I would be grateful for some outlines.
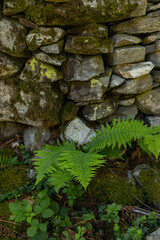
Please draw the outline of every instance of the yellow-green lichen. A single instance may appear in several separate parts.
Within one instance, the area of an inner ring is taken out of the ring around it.
[[[97,85],[102,86],[102,84],[99,80],[95,79],[92,79],[91,82],[91,87],[96,87]]]

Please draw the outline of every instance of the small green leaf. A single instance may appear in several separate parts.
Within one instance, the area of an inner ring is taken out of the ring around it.
[[[37,232],[38,226],[34,225],[32,226],[27,229],[27,236],[29,237],[33,237]]]
[[[48,234],[46,232],[38,231],[35,236],[32,237],[32,240],[48,240]]]
[[[44,209],[48,208],[48,207],[50,204],[50,198],[47,196],[40,204],[41,208]]]
[[[47,230],[47,224],[43,223],[45,224],[39,224],[39,228],[42,232],[46,232]]]
[[[53,216],[54,214],[54,212],[50,209],[46,209],[42,211],[42,217],[44,218],[48,218]]]
[[[33,219],[31,223],[33,225],[39,225],[39,221],[37,219]]]
[[[42,207],[37,205],[33,206],[33,209],[36,214],[41,214],[42,212]]]
[[[83,214],[83,216],[82,216],[84,220],[89,220],[87,221],[95,219],[95,215],[93,214]]]
[[[51,210],[53,210],[56,215],[58,214],[60,209],[59,205],[56,201],[52,201],[54,202],[51,202],[50,206]]]

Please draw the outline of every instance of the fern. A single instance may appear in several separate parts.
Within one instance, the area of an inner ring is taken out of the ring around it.
[[[144,140],[142,141],[144,141],[144,145],[147,147],[150,152],[154,154],[157,159],[160,152],[160,134],[156,135],[150,135],[152,134],[145,136]]]
[[[3,148],[1,149],[0,150],[0,168],[7,168],[12,167],[18,164],[19,164],[19,163],[16,157],[14,157],[14,153],[12,149],[7,148]]]

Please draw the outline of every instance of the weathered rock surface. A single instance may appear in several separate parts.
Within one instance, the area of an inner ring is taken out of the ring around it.
[[[31,81],[40,82],[54,82],[63,78],[63,77],[62,73],[58,71],[55,67],[46,63],[44,63],[38,60],[34,57],[33,57],[27,61],[25,67],[22,71],[20,75],[20,79],[27,82]]]
[[[20,0],[22,1],[16,0],[11,0],[13,1],[8,0],[4,0],[3,13],[3,14],[7,16],[8,15],[12,15],[22,12],[30,5],[35,3],[35,0]]]
[[[156,32],[158,33],[154,33],[148,36],[143,39],[143,44],[146,44],[144,45],[149,44],[155,41],[156,40],[160,39],[160,32]]]
[[[24,130],[24,132],[23,139],[26,151],[33,151],[41,149],[44,145],[49,139],[51,135],[51,132],[49,130],[42,127],[39,128],[35,127],[29,127]]]
[[[81,118],[76,117],[75,119],[68,123],[65,129],[64,130],[63,136],[64,136],[66,140],[73,141],[77,143],[79,144],[77,145],[82,145],[86,144],[90,141],[93,136],[95,136],[95,131],[91,128],[86,125],[85,122],[80,119]]]
[[[155,43],[145,46],[146,54],[152,53],[153,52],[160,51],[160,40],[155,40]]]
[[[64,40],[60,40],[59,42],[44,46],[43,45],[40,49],[46,53],[51,54],[58,54],[63,50]]]
[[[129,94],[136,94],[141,93],[150,89],[152,85],[153,81],[151,75],[149,74],[142,76],[134,79],[128,80],[125,81],[124,84],[114,89],[113,89],[112,93],[120,94],[124,95]]]
[[[62,64],[66,59],[66,58],[65,54],[55,55],[57,54],[51,54],[49,55],[45,53],[40,51],[36,51],[34,54],[34,55],[36,58],[37,59],[45,63],[51,64],[57,66],[61,66]]]
[[[61,111],[61,120],[63,124],[66,122],[73,120],[75,118],[79,108],[74,102],[70,101],[68,101],[63,107]]]
[[[109,56],[108,63],[111,65],[116,65],[128,63],[133,63],[140,62],[144,61],[145,57],[145,47],[139,46],[128,46],[130,47],[126,47],[116,48],[113,53],[110,53]]]
[[[147,122],[148,123],[153,126],[160,126],[160,116],[146,116],[145,119]]]
[[[115,119],[120,119],[122,120],[123,118],[126,119],[129,117],[129,119],[134,119],[138,113],[138,110],[136,105],[134,105],[126,107],[122,106],[118,107],[118,109],[111,115],[106,118],[100,120],[101,123],[107,122],[111,122]]]
[[[125,79],[114,74],[112,74],[109,87],[112,88],[116,87],[122,84],[125,80]]]
[[[130,106],[134,104],[135,100],[135,98],[133,97],[129,98],[123,98],[125,99],[121,98],[119,100],[118,105],[123,106]]]
[[[117,66],[113,69],[113,73],[114,72],[122,77],[127,79],[132,78],[136,78],[147,74],[151,72],[151,71],[154,67],[154,64],[152,62],[148,61],[149,62],[144,62],[132,64],[126,64]]]
[[[85,0],[80,0],[78,4],[70,4],[70,5],[66,3],[62,4],[46,3],[38,3],[29,7],[26,11],[26,18],[31,21],[39,25],[54,26],[60,25],[58,26],[70,25],[74,26],[86,24],[94,22],[100,23],[104,23],[127,18],[145,15],[147,4],[147,0],[134,0],[126,1],[122,0],[114,2],[111,0],[104,1],[100,0],[100,1],[95,0],[91,1]]]
[[[68,36],[66,42],[65,47],[65,51],[69,53],[79,54],[94,55],[101,53],[108,53],[113,52],[113,43],[111,39],[106,39],[98,38],[90,36]]]
[[[153,70],[151,73],[153,80],[155,83],[159,83],[160,85],[160,70]]]
[[[21,64],[20,64],[12,58],[5,54],[1,52],[0,53],[0,77],[3,78],[7,78],[14,75],[20,71]]]
[[[41,28],[31,30],[29,34],[26,36],[26,40],[29,50],[33,51],[40,47],[41,46],[54,43],[59,41],[60,39],[64,37],[65,33],[66,32],[62,29],[57,27],[58,28],[51,28],[39,27]]]
[[[90,55],[89,57],[83,56],[70,56],[67,60],[64,70],[65,81],[85,81],[89,80],[94,77],[98,76],[102,73],[104,73],[104,65],[103,60],[101,55],[97,55],[92,57]]]
[[[147,115],[153,114],[158,115],[160,115],[160,88],[157,88],[139,95],[136,96],[137,106],[139,110],[143,113]]]
[[[25,37],[27,33],[26,28],[21,25],[15,20],[4,18],[3,17],[0,21],[0,51],[1,51],[8,54],[12,56],[19,57],[25,57],[28,55],[27,46],[25,42]]]
[[[147,12],[150,12],[155,11],[160,9],[160,3],[153,5],[147,7]]]
[[[111,37],[114,43],[114,47],[120,47],[125,46],[138,44],[139,43],[143,41],[140,39],[140,38],[126,34],[116,34]]]
[[[111,96],[112,97],[107,97],[102,103],[92,104],[87,106],[83,108],[83,116],[84,116],[86,120],[91,121],[95,121],[106,117],[110,115],[116,111],[118,105],[118,101],[117,97]]]
[[[156,52],[155,52],[147,55],[147,60],[153,62],[153,64],[154,64],[156,68],[160,68],[160,51]]]
[[[12,136],[16,134],[23,133],[24,129],[25,129],[25,125],[11,122],[5,121],[7,122],[0,122],[0,139],[3,138],[11,137]]]
[[[158,31],[160,31],[160,10],[158,10],[158,11],[150,13],[147,15],[143,17],[140,17],[136,18],[120,23],[117,24],[112,27],[111,26],[111,31],[113,31],[115,33],[120,33],[135,34],[146,33],[150,33]]]
[[[87,105],[88,100],[89,101],[93,101],[100,100],[103,96],[103,95],[107,88],[109,84],[110,77],[112,72],[112,69],[108,69],[106,72],[98,77],[82,83],[83,82],[72,83],[68,97],[68,98],[73,100],[76,102],[83,102],[85,101]]]
[[[6,84],[2,81],[0,81],[0,121],[9,121],[22,123],[33,126],[38,127],[45,125],[48,127],[53,125],[59,124],[59,112],[62,106],[62,95],[56,86],[54,88],[49,84],[44,84],[40,85],[36,84],[32,84],[32,89],[28,83],[20,85],[17,91],[17,83],[15,84],[13,83],[9,85]]]
[[[160,228],[157,229],[157,230],[148,235],[147,234],[146,240],[159,240],[160,238]]]

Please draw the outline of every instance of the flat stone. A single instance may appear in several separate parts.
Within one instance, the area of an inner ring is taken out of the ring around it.
[[[146,116],[145,119],[147,122],[149,124],[153,126],[160,126],[160,116]]]
[[[157,229],[157,230],[148,235],[147,234],[146,240],[159,240],[160,238],[160,228]]]
[[[46,126],[48,127],[56,125],[60,123],[59,118],[59,112],[62,107],[62,95],[56,86],[52,86],[49,84],[43,83],[42,85],[38,85],[38,83],[31,85],[27,83],[24,83],[17,88],[17,78],[15,83],[9,85],[4,83],[3,81],[0,81],[0,121],[5,122],[3,121],[8,121],[21,123],[37,127]],[[13,82],[13,76],[12,79]]]
[[[11,57],[10,57],[7,55],[1,52],[0,53],[0,77],[3,78],[7,78],[16,74],[20,71],[21,67],[21,64],[17,64],[19,63],[16,61]]]
[[[38,25],[29,21],[22,17],[19,17],[18,20],[21,25],[25,27],[33,29],[37,29],[38,27]]]
[[[143,41],[139,38],[131,35],[123,34],[116,34],[111,37],[114,43],[114,47],[120,47],[125,46],[138,44],[139,43]]]
[[[3,138],[1,139],[5,138],[12,137],[16,134],[23,134],[24,128],[25,130],[25,125],[23,124],[10,122],[8,121],[4,122],[0,122],[0,139]]]
[[[27,57],[28,55],[27,45],[26,45],[25,41],[25,37],[27,33],[27,32],[26,28],[19,24],[16,20],[4,18],[3,17],[0,21],[0,51],[1,51],[8,54],[12,56],[19,57]]]
[[[129,117],[129,119],[134,119],[138,113],[138,110],[136,105],[132,105],[132,106],[125,107],[123,106],[119,106],[117,110],[111,115],[106,118],[102,119],[100,122],[102,123],[107,122],[111,122],[115,119],[120,119],[122,120],[123,118],[126,119]]]
[[[152,53],[153,52],[160,51],[160,40],[154,40],[156,41],[152,44],[145,46],[146,54]]]
[[[51,64],[57,66],[61,66],[64,61],[66,61],[66,57],[65,54],[55,55],[57,54],[51,54],[49,55],[43,52],[37,51],[38,52],[34,52],[34,56],[37,57],[35,58],[45,63]]]
[[[33,151],[40,150],[49,139],[51,135],[51,132],[49,130],[42,127],[39,128],[35,127],[29,127],[24,130],[23,140],[25,148],[28,151]]]
[[[130,46],[126,47],[116,48],[113,53],[110,53],[108,59],[108,63],[111,65],[117,65],[121,64],[139,62],[144,61],[145,57],[145,47],[139,46]]]
[[[48,54],[58,54],[62,52],[64,44],[64,40],[60,40],[59,42],[51,44],[44,46],[43,45],[40,49],[44,52]]]
[[[160,3],[157,4],[148,6],[147,8],[147,12],[150,12],[155,11],[160,9]]]
[[[153,80],[155,83],[160,83],[160,70],[153,70],[151,73]]]
[[[153,42],[155,42],[155,41],[160,39],[160,32],[156,32],[158,33],[154,33],[144,38],[142,42],[143,42],[144,45],[149,44]]]
[[[94,129],[91,128],[87,126],[85,122],[80,119],[81,118],[76,117],[75,119],[68,123],[64,130],[63,136],[64,136],[66,140],[73,141],[77,143],[79,144],[77,145],[82,145],[87,144],[90,140],[91,142],[91,138],[96,135]]]
[[[158,89],[154,89],[150,91],[148,91],[142,94],[136,96],[137,106],[139,110],[143,113],[147,115],[153,115],[151,114],[160,115],[160,88],[156,88]]]
[[[106,117],[110,115],[116,111],[118,104],[118,102],[117,97],[111,96],[113,97],[108,97],[101,103],[97,103],[89,105],[83,108],[83,116],[84,116],[86,120],[91,121],[95,121]]]
[[[150,33],[158,31],[160,31],[160,10],[158,10],[158,11],[150,13],[147,15],[143,17],[140,17],[136,18],[116,24],[115,25],[111,27],[111,31],[115,33],[122,33],[133,34]]]
[[[152,62],[148,61],[149,62],[143,62],[132,64],[128,64],[120,65],[116,66],[113,70],[113,72],[119,75],[124,78],[128,79],[132,78],[136,78],[147,74],[151,72],[151,71],[154,67],[154,64]]]
[[[125,99],[121,98],[119,100],[118,105],[123,106],[130,106],[134,104],[135,102],[135,98],[133,97],[129,98],[125,98],[127,99],[123,98]]]
[[[126,80],[125,79],[114,74],[112,74],[109,87],[112,88],[116,87],[122,84],[124,84],[122,83]]]
[[[34,57],[33,57],[27,61],[25,66],[20,75],[20,79],[27,82],[27,81],[44,82],[54,82],[63,78],[63,77],[62,73],[57,70],[54,66],[50,65],[51,64],[44,63],[38,60]]]
[[[26,36],[26,40],[29,50],[33,51],[40,47],[41,46],[51,44],[57,42],[62,38],[65,36],[65,30],[64,30],[61,28],[55,27],[57,28],[51,28],[39,27],[41,28],[31,30],[29,34]]]
[[[66,42],[65,47],[65,51],[69,53],[79,54],[94,55],[101,53],[108,53],[113,52],[113,43],[111,39],[106,39],[89,36],[68,36]]]
[[[129,94],[136,94],[141,93],[150,89],[152,85],[153,81],[151,76],[150,74],[146,74],[146,75],[133,79],[129,80],[126,80],[123,85],[122,85],[118,87],[113,89],[112,93],[120,94],[124,95]]]
[[[148,56],[146,57],[148,61],[150,61],[154,64],[156,68],[160,68],[160,51],[156,52],[146,55]]]
[[[82,56],[70,56],[67,60],[64,66],[64,73],[65,81],[86,81],[91,79],[94,77],[98,76],[103,73],[104,73],[104,65],[103,60],[101,55],[98,55],[94,56],[88,56],[90,57]]]
[[[101,100],[109,84],[110,77],[112,73],[112,69],[108,69],[106,72],[98,77],[85,82],[75,82],[71,84],[70,92],[69,93],[68,98],[74,100],[74,101],[79,103],[81,102],[85,102],[86,105],[89,101],[94,101]]]
[[[24,0],[20,0],[22,1],[16,0],[11,0],[13,1],[8,0],[4,0],[3,9],[3,14],[7,16],[10,15],[12,15],[22,12],[27,9],[28,6],[35,3],[35,0],[28,0],[30,1]]]

